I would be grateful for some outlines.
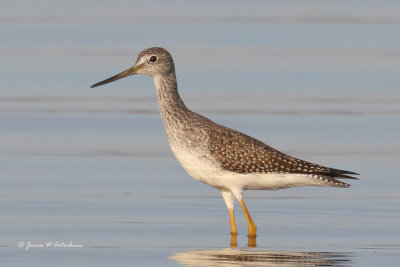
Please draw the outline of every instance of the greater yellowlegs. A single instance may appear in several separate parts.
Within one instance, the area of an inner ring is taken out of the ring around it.
[[[140,53],[134,66],[112,77],[91,86],[94,87],[99,86],[133,74],[143,74],[151,76],[154,80],[157,91],[159,108],[171,148],[176,158],[187,172],[194,178],[216,188],[220,191],[229,211],[232,235],[237,233],[234,214],[234,197],[239,201],[247,220],[249,237],[256,236],[256,226],[252,219],[243,199],[242,194],[243,190],[257,190],[278,189],[302,186],[350,187],[350,185],[339,180],[337,178],[358,179],[349,175],[358,175],[353,172],[325,167],[320,165],[301,160],[283,153],[254,138],[216,123],[188,109],[180,97],[178,93],[174,62],[169,52],[163,48],[155,47],[144,50]]]

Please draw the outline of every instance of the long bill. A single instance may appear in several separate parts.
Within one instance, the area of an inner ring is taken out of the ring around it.
[[[116,75],[102,81],[94,84],[90,87],[92,88],[106,84],[117,80],[128,76],[136,74],[138,69],[139,69],[139,66],[136,65]]]

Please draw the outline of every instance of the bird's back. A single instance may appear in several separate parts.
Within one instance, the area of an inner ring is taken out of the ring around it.
[[[288,155],[277,150],[254,138],[240,132],[218,124],[196,113],[192,113],[190,127],[201,129],[201,131],[208,136],[202,140],[208,140],[203,144],[206,148],[209,157],[216,162],[224,170],[235,173],[244,174],[300,174],[309,175],[311,179],[317,179],[333,186],[346,187],[350,185],[340,181],[336,178],[358,179],[350,175],[357,174],[353,172],[326,167],[321,165],[305,161]]]

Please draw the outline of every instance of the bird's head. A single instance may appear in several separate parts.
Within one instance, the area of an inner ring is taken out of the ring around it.
[[[134,66],[118,74],[107,79],[97,83],[91,86],[92,88],[98,86],[106,84],[128,76],[136,74],[142,74],[154,77],[160,76],[167,75],[175,71],[174,67],[174,63],[172,58],[170,54],[166,49],[159,47],[154,47],[143,50],[139,55],[136,62]]]

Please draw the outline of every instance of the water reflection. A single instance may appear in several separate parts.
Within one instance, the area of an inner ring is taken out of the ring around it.
[[[256,246],[256,236],[248,236],[248,247],[251,248],[255,248]],[[231,235],[230,246],[232,248],[236,248],[237,246],[237,235],[236,233],[232,233]]]
[[[349,254],[344,253],[322,252],[300,252],[278,251],[262,251],[250,249],[234,249],[211,250],[204,250],[192,251],[181,253],[177,253],[169,258],[172,259],[183,265],[194,266],[309,266],[349,266],[351,262]]]

